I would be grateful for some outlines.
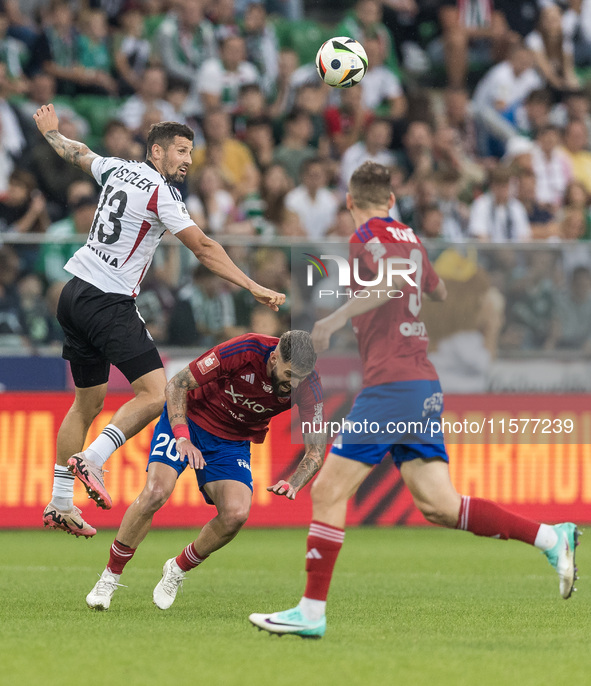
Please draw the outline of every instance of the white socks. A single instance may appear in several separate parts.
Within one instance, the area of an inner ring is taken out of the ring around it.
[[[549,550],[555,546],[558,540],[558,535],[555,530],[554,527],[546,524],[541,524],[534,543],[535,547],[543,551]]]
[[[123,445],[126,441],[125,435],[113,424],[109,424],[103,430],[99,436],[88,447],[84,452],[85,457],[94,464],[101,467],[107,461],[114,451]]]
[[[319,621],[325,614],[326,601],[324,601],[302,597],[300,601],[299,606],[306,619],[310,621]]]
[[[73,496],[75,476],[69,472],[66,466],[61,466],[56,464],[54,467],[54,477],[52,495],[51,501],[56,507],[62,511],[70,511],[73,507]]]

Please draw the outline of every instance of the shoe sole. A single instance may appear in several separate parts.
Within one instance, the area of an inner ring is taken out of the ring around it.
[[[303,639],[309,639],[318,640],[322,638],[322,635],[302,634],[295,631],[277,631],[269,630],[268,628],[260,626],[251,620],[249,619],[250,622],[254,627],[260,631],[264,631],[271,635],[275,635],[281,637],[287,635],[292,635],[297,636]]]
[[[577,572],[578,570],[576,564],[576,549],[579,544],[578,540],[581,533],[576,527],[573,534],[574,541],[573,554],[573,581],[569,590],[568,595],[562,597],[568,600],[576,589],[574,585],[576,580],[578,579]]]
[[[87,605],[89,609],[97,611],[108,611],[109,608],[102,605],[90,605],[87,601]]]
[[[70,528],[66,525],[61,523],[56,522],[53,518],[48,517],[44,517],[43,522],[44,528],[47,528],[55,530],[60,530],[64,531],[68,534],[75,536],[76,538],[83,537],[87,539],[92,537],[96,534],[96,530],[94,533],[84,533],[81,531],[74,530]]]
[[[107,510],[111,509],[112,505],[112,501],[107,491],[90,473],[85,467],[80,467],[79,458],[72,457],[67,460],[67,469],[83,483],[89,498],[96,502],[98,507]]]

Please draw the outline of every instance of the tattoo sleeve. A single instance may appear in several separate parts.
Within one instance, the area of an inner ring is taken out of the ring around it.
[[[52,130],[45,133],[45,138],[61,158],[72,164],[79,167],[84,171],[91,174],[91,165],[93,160],[98,156],[88,148],[85,144],[66,138],[56,130]]]
[[[296,470],[292,476],[288,481],[291,486],[298,491],[302,489],[313,477],[320,469],[323,463],[325,454],[327,441],[325,433],[304,433],[305,453]]]
[[[168,382],[165,393],[166,397],[168,417],[172,427],[178,424],[186,424],[187,398],[188,392],[197,388],[198,384],[188,366],[187,367],[182,370]]]

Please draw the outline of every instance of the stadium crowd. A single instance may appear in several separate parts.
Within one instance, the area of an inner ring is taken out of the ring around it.
[[[64,136],[86,142],[97,154],[142,160],[149,126],[164,119],[186,123],[196,132],[193,165],[181,191],[195,224],[222,242],[228,237],[269,239],[267,247],[227,246],[232,259],[259,283],[290,295],[280,313],[273,313],[202,268],[180,247],[166,245],[158,252],[138,298],[138,306],[158,344],[207,347],[248,330],[276,336],[294,324],[305,329],[313,315],[290,272],[289,241],[346,240],[355,228],[344,204],[346,185],[353,171],[367,159],[390,166],[396,203],[391,216],[410,225],[427,244],[448,280],[460,283],[460,299],[476,290],[483,294],[468,325],[481,328],[492,352],[573,350],[591,352],[591,213],[591,90],[585,76],[591,65],[591,0],[358,0],[336,7],[330,2],[304,5],[301,0],[3,0],[0,4],[0,346],[3,350],[60,343],[61,330],[53,317],[61,287],[69,277],[62,267],[91,229],[99,189],[91,178],[56,155],[34,126],[32,115],[40,105],[54,102]],[[312,60],[325,38],[350,35],[365,45],[370,66],[360,86],[341,91],[322,84]],[[39,243],[14,240],[24,234],[39,235]]]

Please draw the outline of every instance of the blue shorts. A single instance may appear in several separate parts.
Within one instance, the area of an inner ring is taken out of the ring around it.
[[[384,384],[363,389],[356,399],[346,421],[350,423],[349,429],[339,433],[332,447],[332,452],[340,456],[373,465],[380,463],[386,453],[390,453],[397,468],[404,462],[419,458],[426,459],[438,458],[449,462],[440,425],[443,406],[443,396],[439,380],[419,380]]]
[[[203,469],[195,470],[199,487],[205,500],[209,504],[214,504],[204,489],[205,485],[210,482],[222,480],[229,480],[238,481],[248,486],[252,492],[253,484],[250,463],[250,441],[234,441],[217,437],[199,426],[187,417],[191,441],[202,453],[207,464]],[[151,443],[148,464],[158,462],[171,466],[180,476],[188,465],[188,459],[181,460],[176,448],[176,442],[169,422],[166,405],[155,428]]]

